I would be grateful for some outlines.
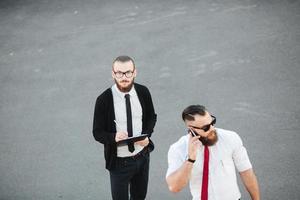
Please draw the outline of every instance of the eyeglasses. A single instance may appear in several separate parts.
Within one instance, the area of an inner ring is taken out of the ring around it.
[[[211,115],[212,119],[212,122],[210,124],[204,125],[204,126],[200,128],[200,127],[191,126],[192,128],[204,130],[202,131],[207,132],[210,128],[210,127],[215,125],[216,123],[216,117]]]
[[[125,75],[127,78],[131,78],[133,75],[134,71],[129,71],[131,70],[124,72],[119,71],[115,72],[114,73],[117,78],[121,78]]]

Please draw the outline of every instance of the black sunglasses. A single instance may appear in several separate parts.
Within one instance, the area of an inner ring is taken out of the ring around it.
[[[212,115],[211,114],[212,120],[213,121],[209,124],[205,125],[204,126],[200,128],[201,127],[197,127],[191,126],[192,128],[204,130],[202,131],[207,132],[210,128],[210,127],[215,125],[216,123],[216,117]]]

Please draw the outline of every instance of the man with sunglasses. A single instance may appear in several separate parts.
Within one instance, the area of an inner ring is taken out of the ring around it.
[[[115,84],[106,90],[97,98],[94,112],[93,133],[95,140],[104,144],[104,154],[106,162],[106,169],[109,170],[110,176],[112,199],[117,200],[128,200],[130,190],[130,200],[142,200],[146,198],[149,172],[149,153],[154,149],[154,145],[150,138],[156,122],[156,117],[150,93],[147,87],[134,82],[137,73],[133,59],[128,56],[119,56],[114,61],[112,67],[112,74]],[[129,137],[138,136],[142,134],[147,134],[146,138],[134,142],[131,140],[126,143],[121,142]]]
[[[181,191],[189,182],[190,190],[194,200],[237,200],[241,198],[241,194],[238,187],[235,169],[237,169],[244,184],[251,197],[252,200],[259,200],[260,198],[258,182],[254,173],[245,148],[239,136],[234,132],[214,127],[217,119],[207,111],[204,106],[198,105],[190,105],[182,113],[182,118],[188,129],[188,134],[182,137],[170,147],[168,154],[168,168],[166,176],[166,180],[170,191],[175,192]]]

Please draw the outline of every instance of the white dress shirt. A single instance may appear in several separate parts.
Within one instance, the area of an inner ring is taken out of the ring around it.
[[[252,166],[248,157],[247,151],[243,145],[241,138],[234,132],[222,129],[216,128],[218,139],[217,143],[213,146],[209,146],[209,170],[208,193],[208,200],[238,200],[241,196],[238,186],[235,168],[240,172],[250,169]],[[181,167],[188,157],[188,145],[189,135],[185,135],[172,145],[170,147],[168,154],[168,168],[166,177]],[[193,166],[189,183],[190,187],[190,190],[194,200],[199,200],[201,195],[202,179],[204,154],[204,147],[202,144],[200,149],[198,149],[196,161]]]
[[[142,108],[137,95],[136,91],[133,86],[132,88],[128,93],[124,93],[120,91],[116,85],[115,83],[112,87],[112,90],[114,106],[116,124],[116,128],[117,132],[122,131],[127,132],[127,121],[126,108],[125,95],[128,94],[130,95],[130,100],[132,115],[132,120],[133,136],[136,136],[141,135],[142,129]],[[126,157],[135,155],[143,149],[143,146],[138,145],[134,143],[135,151],[133,152],[129,152],[128,147],[127,145],[119,146],[117,148],[117,156],[120,157]]]

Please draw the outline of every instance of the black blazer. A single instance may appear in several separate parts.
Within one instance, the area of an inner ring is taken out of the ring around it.
[[[106,162],[106,169],[110,170],[114,168],[115,164],[115,159],[117,155],[117,148],[115,140],[116,130],[116,126],[114,122],[115,118],[114,105],[112,92],[110,87],[97,98],[94,112],[93,131],[93,135],[96,141],[104,144],[104,154]],[[154,149],[154,145],[150,138],[151,136],[156,122],[157,116],[154,109],[152,100],[151,95],[147,87],[136,83],[133,83],[139,100],[142,108],[142,133],[149,135],[149,145],[147,146],[150,152]]]

